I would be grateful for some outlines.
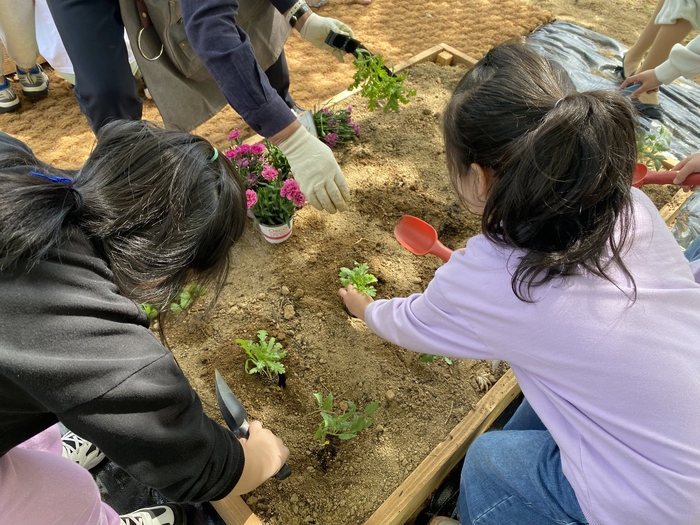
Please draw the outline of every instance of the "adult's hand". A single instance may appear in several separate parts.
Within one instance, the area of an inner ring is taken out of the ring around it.
[[[681,185],[684,191],[693,191],[697,188],[694,186],[682,185],[683,182],[690,174],[700,172],[700,153],[695,153],[687,157],[675,165],[671,170],[677,172],[672,184]]]
[[[251,491],[276,474],[286,462],[289,455],[289,450],[283,443],[281,439],[274,435],[271,431],[264,429],[259,421],[252,421],[250,425],[248,438],[240,439],[245,457],[244,469],[240,479],[232,491],[237,496]]]
[[[654,70],[650,69],[634,75],[627,77],[625,81],[620,85],[620,89],[623,89],[628,86],[638,84],[642,85],[631,94],[631,98],[636,98],[645,93],[654,92],[658,91],[658,88],[663,84],[657,78]]]
[[[311,43],[317,48],[328,51],[341,62],[344,62],[345,51],[334,48],[325,43],[325,40],[331,30],[346,35],[350,37],[354,37],[354,33],[350,27],[338,20],[327,17],[322,17],[314,13],[310,13],[307,19],[301,18],[300,22],[304,21],[299,30],[302,37]]]
[[[303,126],[299,126],[289,137],[278,145],[279,149],[285,154],[295,178],[309,203],[315,208],[333,213],[346,210],[349,199],[349,191],[345,178],[330,149]]]

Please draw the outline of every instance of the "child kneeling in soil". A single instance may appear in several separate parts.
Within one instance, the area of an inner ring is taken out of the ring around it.
[[[201,402],[170,353],[149,330],[149,320],[137,304],[168,305],[193,278],[217,292],[226,280],[230,249],[243,233],[246,217],[245,191],[231,163],[204,139],[185,133],[158,129],[142,121],[115,121],[102,127],[94,149],[80,171],[64,171],[39,161],[24,143],[0,132],[0,389],[0,522],[19,525],[179,525],[185,523],[184,509],[173,503],[120,515],[100,500],[100,491],[88,471],[62,455],[58,421],[93,444],[136,479],[174,501],[210,501],[251,490],[280,470],[289,452],[279,439],[254,421],[248,439],[240,441],[203,413]],[[33,438],[32,448],[22,443]]]
[[[507,360],[527,398],[503,431],[484,433],[469,447],[462,474],[458,509],[460,524],[580,524],[691,525],[700,523],[700,320],[700,289],[686,260],[652,202],[631,184],[636,159],[634,110],[630,103],[610,90],[578,93],[564,69],[519,43],[493,48],[460,82],[446,108],[443,127],[449,170],[456,191],[469,208],[482,215],[482,234],[472,238],[441,267],[423,294],[375,301],[350,287],[339,290],[350,312],[365,321],[371,330],[389,341],[415,351],[453,357]],[[439,517],[433,523],[453,523]]]

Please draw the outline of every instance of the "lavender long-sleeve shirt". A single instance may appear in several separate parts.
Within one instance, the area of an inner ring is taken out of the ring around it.
[[[637,285],[637,301],[630,301],[631,283],[618,271],[612,273],[620,289],[603,279],[587,275],[559,279],[535,290],[535,304],[521,302],[511,291],[511,274],[519,253],[496,246],[481,235],[469,239],[465,251],[455,251],[448,263],[439,269],[424,294],[372,303],[364,313],[369,328],[386,339],[411,350],[454,357],[506,360],[513,370],[523,392],[559,446],[564,474],[572,485],[585,516],[592,525],[700,525],[700,289],[684,256],[655,208],[643,193],[633,188],[635,237],[624,259]]]

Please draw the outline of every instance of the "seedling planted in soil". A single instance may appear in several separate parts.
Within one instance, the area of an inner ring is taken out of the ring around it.
[[[376,296],[376,289],[370,284],[377,282],[377,278],[369,272],[367,263],[360,264],[355,261],[354,263],[355,267],[351,269],[344,267],[341,268],[339,274],[340,282],[344,287],[351,283],[357,291],[372,297]]]
[[[646,132],[642,130],[637,136],[637,149],[638,153],[637,158],[638,162],[645,164],[648,167],[658,171],[662,168],[665,158],[665,154],[670,149],[671,137],[671,133],[663,126],[659,126],[658,133]]]
[[[371,426],[374,420],[371,416],[379,407],[379,403],[375,401],[371,403],[365,408],[363,413],[358,414],[356,404],[351,401],[347,401],[349,411],[339,414],[333,411],[333,395],[331,391],[325,399],[321,393],[313,393],[316,399],[318,404],[320,414],[323,419],[314,435],[314,438],[320,440],[323,446],[328,444],[327,436],[335,436],[341,440],[348,440],[357,437],[357,433]]]
[[[170,303],[169,308],[174,313],[180,313],[188,309],[193,303],[196,298],[203,296],[206,292],[206,288],[193,281],[184,289],[180,293],[175,302]],[[160,312],[157,306],[149,303],[143,303],[139,305],[146,314],[150,320],[157,318]]]
[[[286,372],[284,365],[279,361],[287,355],[287,351],[281,351],[282,345],[273,337],[267,340],[268,333],[264,330],[258,330],[257,335],[259,342],[254,342],[250,340],[236,339],[236,343],[240,345],[246,352],[249,358],[245,361],[245,369],[248,374],[257,373],[271,380],[273,380]]]
[[[432,354],[422,353],[420,355],[420,362],[425,362],[423,363],[431,362],[439,358],[440,357]],[[453,364],[453,362],[450,358],[446,357],[442,357],[446,364],[451,365]]]

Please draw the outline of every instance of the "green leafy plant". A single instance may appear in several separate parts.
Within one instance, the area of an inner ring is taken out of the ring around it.
[[[342,440],[347,440],[355,438],[359,432],[369,427],[375,420],[370,416],[379,408],[379,403],[375,401],[366,406],[362,413],[358,413],[355,403],[351,401],[347,401],[348,409],[345,413],[338,413],[333,411],[333,395],[331,391],[325,398],[321,393],[314,393],[322,420],[313,438],[320,440],[323,446],[328,444],[327,436],[335,436]]]
[[[655,133],[642,131],[637,136],[637,158],[638,162],[643,163],[648,167],[658,171],[662,168],[665,158],[665,154],[670,149],[671,139],[671,134],[665,126],[660,126],[658,132]]]
[[[423,363],[431,362],[435,360],[440,358],[440,356],[432,355],[434,354],[421,353],[420,356],[420,362],[425,362]],[[442,357],[446,364],[451,365],[453,364],[453,362],[450,358],[446,357]]]
[[[248,374],[257,373],[271,379],[275,379],[277,376],[286,372],[284,365],[280,361],[287,355],[287,351],[281,351],[282,345],[272,336],[268,341],[267,337],[268,333],[264,330],[257,331],[258,343],[251,340],[235,339],[236,343],[240,345],[246,352],[249,358],[245,361],[245,369]]]
[[[369,272],[367,263],[359,264],[356,260],[354,263],[355,267],[351,269],[344,267],[340,268],[339,276],[342,286],[346,286],[351,283],[358,292],[364,293],[373,298],[376,294],[376,289],[371,284],[377,282],[377,278]]]
[[[400,103],[405,104],[409,102],[408,97],[415,96],[416,92],[405,87],[404,82],[406,77],[405,73],[393,76],[393,65],[390,71],[386,66],[384,59],[381,55],[373,55],[365,51],[359,50],[359,56],[353,61],[356,71],[353,77],[354,82],[347,89],[352,90],[362,85],[360,95],[368,99],[368,109],[373,112],[376,107],[382,107],[384,112],[391,110],[398,112]]]
[[[142,303],[144,304],[140,304],[141,309],[142,309],[150,320],[152,320],[159,316],[159,311],[157,307],[151,304],[147,303]]]
[[[188,309],[196,298],[203,296],[206,292],[206,288],[204,286],[200,285],[195,282],[191,282],[183,291],[181,291],[176,301],[170,304],[170,310],[175,313],[179,313]]]

